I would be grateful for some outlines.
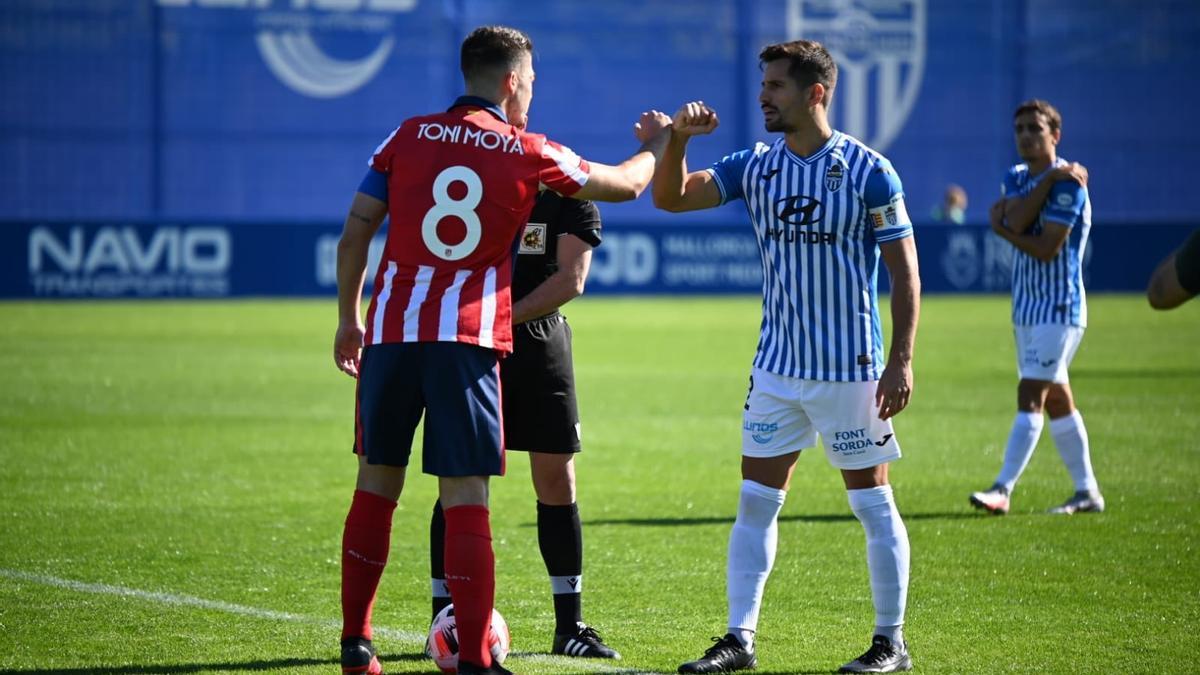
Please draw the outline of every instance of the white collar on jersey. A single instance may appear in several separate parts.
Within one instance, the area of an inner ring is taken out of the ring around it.
[[[831,136],[817,151],[806,157],[800,156],[790,149],[786,142],[786,139],[781,139],[784,150],[787,156],[796,161],[802,164],[809,164],[821,158],[831,150],[840,140],[843,135],[840,131],[834,130]]]

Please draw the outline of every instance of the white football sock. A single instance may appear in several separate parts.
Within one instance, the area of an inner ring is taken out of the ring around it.
[[[1004,463],[995,482],[1003,486],[1011,493],[1018,479],[1031,458],[1043,428],[1044,423],[1043,414],[1023,411],[1016,414],[1005,451]]]
[[[1049,427],[1057,449],[1073,480],[1076,491],[1086,491],[1093,494],[1099,494],[1098,485],[1091,465],[1088,435],[1081,415],[1076,409],[1070,415],[1056,419],[1051,419]]]
[[[748,648],[752,648],[753,636],[758,620],[764,586],[773,565],[777,547],[777,518],[786,498],[786,491],[774,489],[749,480],[742,480],[737,518],[730,533],[727,568],[728,631],[738,636]]]
[[[875,612],[876,634],[886,635],[896,644],[903,639],[901,627],[904,622],[910,567],[910,552],[907,531],[895,504],[891,486],[884,485],[866,489],[848,490],[849,503],[853,511],[862,524],[866,534],[866,554]]]

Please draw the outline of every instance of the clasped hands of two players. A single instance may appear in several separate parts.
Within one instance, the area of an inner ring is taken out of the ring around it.
[[[671,128],[673,133],[685,137],[710,133],[718,127],[719,121],[716,112],[700,101],[685,103],[671,118],[661,111],[653,110],[642,113],[640,120],[634,126],[634,132],[639,141],[646,143],[664,128]]]

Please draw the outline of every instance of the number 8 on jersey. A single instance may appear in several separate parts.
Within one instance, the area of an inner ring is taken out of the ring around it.
[[[483,198],[483,185],[477,173],[466,166],[451,166],[442,171],[435,179],[432,190],[435,204],[426,214],[422,222],[423,241],[431,253],[440,258],[449,261],[461,260],[471,254],[480,242],[482,230],[480,219],[474,210]],[[466,229],[465,237],[457,244],[448,244],[439,237],[438,226],[447,217],[456,217],[462,221]],[[453,199],[448,190],[454,182],[460,182],[466,185],[466,195],[461,199]]]

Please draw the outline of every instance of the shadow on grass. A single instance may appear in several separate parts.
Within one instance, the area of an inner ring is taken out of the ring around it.
[[[756,670],[753,671],[754,675],[824,675],[836,673],[836,669],[799,670],[774,671]]]
[[[733,515],[724,517],[662,518],[589,519],[584,520],[585,525],[686,526],[720,524],[731,524],[735,521]],[[851,513],[840,513],[836,514],[804,514],[780,516],[778,520],[782,522],[808,522],[815,523],[856,521],[856,517]],[[953,511],[955,512],[901,513],[902,518],[906,521],[931,520],[950,520],[974,518],[981,518],[981,514],[971,511]],[[525,523],[523,527],[536,527],[536,523]],[[766,675],[764,672],[757,675]]]
[[[0,675],[20,675],[43,674],[70,675],[140,675],[188,673],[254,671],[272,671],[286,668],[329,665],[336,666],[340,659],[285,658],[281,659],[237,662],[224,662],[158,665],[132,665],[116,667],[95,666],[97,667],[29,669],[0,669]],[[423,661],[429,658],[423,654],[399,654],[378,657],[381,662]],[[437,672],[431,665],[431,672]]]

